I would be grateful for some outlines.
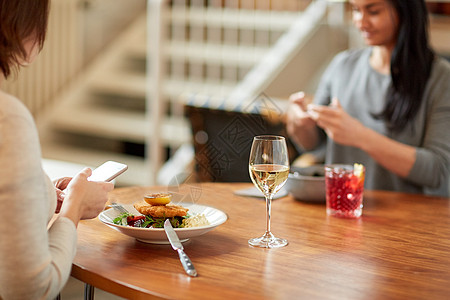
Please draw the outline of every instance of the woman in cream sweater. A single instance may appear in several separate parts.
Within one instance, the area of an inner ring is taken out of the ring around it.
[[[18,99],[0,90],[0,211],[3,216],[0,226],[0,299],[51,299],[57,296],[69,277],[73,258],[75,254],[77,237],[76,228],[80,219],[95,218],[104,207],[108,192],[113,189],[112,183],[87,181],[92,171],[87,168],[82,171],[71,180],[59,180],[54,186],[42,169],[39,139],[34,121],[28,110]],[[43,46],[46,30],[49,7],[49,0],[0,0],[0,84],[15,70],[32,62]],[[65,197],[58,193],[60,199],[58,207],[59,215],[48,229],[48,224],[56,212],[57,202],[57,192],[61,190],[65,190]]]

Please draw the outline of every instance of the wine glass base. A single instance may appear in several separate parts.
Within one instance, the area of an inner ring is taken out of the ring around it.
[[[278,248],[283,247],[288,245],[288,241],[286,239],[278,238],[274,237],[271,233],[266,233],[261,237],[257,238],[253,238],[249,240],[248,241],[249,245],[254,246],[252,247],[269,248]]]

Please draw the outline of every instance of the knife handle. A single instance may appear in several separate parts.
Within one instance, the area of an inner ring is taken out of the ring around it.
[[[188,257],[182,249],[177,249],[181,263],[182,263],[183,267],[188,275],[193,276],[197,276],[197,272],[189,257]]]

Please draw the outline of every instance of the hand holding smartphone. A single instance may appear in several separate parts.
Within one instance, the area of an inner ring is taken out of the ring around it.
[[[125,172],[128,168],[128,165],[113,161],[108,161],[93,170],[91,176],[87,179],[90,181],[105,182],[109,182],[114,179],[121,174]],[[66,188],[60,192],[61,203],[65,196]]]
[[[87,179],[90,181],[101,181],[108,182],[112,180],[123,173],[128,169],[128,165],[113,161],[108,161],[93,170],[92,175]]]

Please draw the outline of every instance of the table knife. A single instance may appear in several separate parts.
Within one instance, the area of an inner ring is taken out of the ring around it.
[[[189,257],[185,254],[184,249],[184,248],[172,226],[169,219],[166,219],[165,223],[164,221],[164,226],[165,232],[172,247],[172,248],[178,252],[180,260],[187,274],[194,277],[197,276],[197,272]]]

